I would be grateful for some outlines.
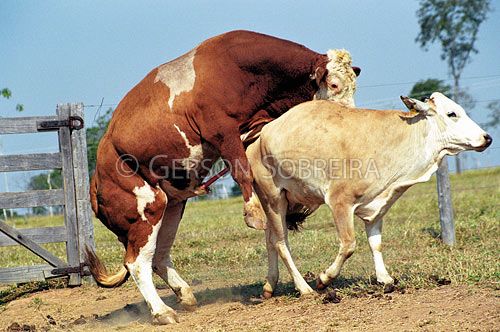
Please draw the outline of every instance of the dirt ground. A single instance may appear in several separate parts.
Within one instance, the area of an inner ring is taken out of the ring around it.
[[[34,330],[69,331],[121,331],[270,331],[407,331],[422,330],[441,331],[466,330],[475,331],[480,330],[489,331],[500,330],[500,291],[468,286],[443,286],[428,290],[398,291],[384,295],[382,291],[362,294],[358,297],[348,296],[341,298],[339,304],[330,296],[331,302],[325,304],[325,294],[297,299],[292,293],[279,295],[272,299],[264,301],[255,295],[255,287],[241,286],[226,288],[207,289],[200,285],[194,289],[200,304],[195,312],[182,311],[175,303],[175,298],[169,289],[160,289],[160,294],[167,304],[178,310],[181,322],[175,325],[159,327],[150,325],[148,309],[137,290],[131,287],[124,287],[112,290],[86,286],[78,288],[55,289],[38,292],[10,302],[0,310],[0,329],[8,331]]]

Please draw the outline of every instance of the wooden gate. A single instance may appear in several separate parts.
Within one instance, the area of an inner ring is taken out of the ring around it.
[[[22,192],[0,192],[0,209],[25,208],[41,206],[60,205],[64,206],[64,226],[22,229],[17,229],[0,220],[0,246],[22,245],[49,264],[30,266],[24,266],[0,269],[0,283],[19,283],[33,281],[42,281],[50,278],[68,276],[70,286],[80,285],[82,276],[86,274],[84,266],[84,245],[94,248],[94,239],[91,209],[88,196],[89,188],[85,131],[83,127],[83,104],[62,104],[57,106],[57,116],[0,118],[0,135],[32,133],[52,131],[58,131],[59,152],[0,156],[0,172],[61,169],[63,180],[63,189],[37,190]],[[66,261],[60,259],[39,244],[66,242]]]

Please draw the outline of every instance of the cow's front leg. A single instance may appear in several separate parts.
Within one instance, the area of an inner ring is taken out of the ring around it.
[[[195,309],[197,302],[191,288],[180,276],[175,269],[172,262],[170,254],[171,248],[174,242],[178,228],[184,209],[186,201],[170,206],[168,206],[164,215],[162,225],[158,235],[156,252],[153,261],[153,269],[169,286],[177,296],[178,300],[183,307],[188,310],[192,310]]]
[[[220,130],[209,135],[207,140],[219,150],[220,154],[224,161],[230,168],[233,179],[237,182],[241,189],[244,202],[244,220],[249,227],[257,229],[265,229],[265,215],[258,198],[252,191],[253,175],[245,151],[243,144],[240,139],[239,126],[236,121],[226,124],[226,128],[219,128]]]
[[[375,266],[377,281],[386,285],[393,285],[394,280],[389,274],[386,269],[381,251],[382,243],[382,218],[370,223],[365,223],[365,229],[367,234],[368,240],[373,256]]]

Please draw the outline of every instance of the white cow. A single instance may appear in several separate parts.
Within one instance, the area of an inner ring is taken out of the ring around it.
[[[317,282],[319,289],[323,288],[339,275],[343,264],[353,253],[356,245],[353,222],[354,215],[360,217],[364,222],[375,265],[377,280],[387,285],[393,284],[394,280],[387,271],[382,258],[381,245],[382,218],[395,201],[410,187],[417,183],[428,181],[445,155],[453,155],[466,150],[483,151],[492,143],[491,137],[467,116],[463,108],[439,92],[434,94],[425,102],[405,97],[401,97],[410,112],[391,110],[369,110],[349,108],[330,101],[311,101],[299,105],[263,128],[260,138],[248,148],[247,153],[255,178],[254,188],[267,217],[266,240],[269,266],[267,280],[264,289],[264,297],[271,297],[278,280],[278,255],[283,259],[300,293],[307,294],[313,291],[298,271],[290,255],[287,239],[287,214],[292,216],[294,211],[309,213],[326,203],[331,209],[340,241],[339,253],[331,266],[319,275]]]

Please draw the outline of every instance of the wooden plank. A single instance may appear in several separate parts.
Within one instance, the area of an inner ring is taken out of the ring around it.
[[[22,192],[8,192],[0,193],[0,208],[12,208],[35,207],[40,206],[61,205],[65,204],[64,193],[62,189],[54,189],[52,190],[37,190]]]
[[[62,166],[61,156],[60,153],[40,153],[38,154],[7,155],[0,156],[0,172],[25,171],[33,170],[37,170],[60,169]]]
[[[68,264],[71,266],[79,266],[80,262],[78,242],[79,239],[77,221],[74,173],[73,164],[72,149],[71,134],[69,127],[61,127],[59,130],[59,144],[62,157],[62,170],[64,189],[64,198],[65,204],[64,213],[67,232],[67,237],[66,248]],[[57,107],[58,120],[69,120],[71,104],[59,104]],[[79,273],[71,273],[68,284],[74,286],[81,284],[81,277]]]
[[[26,117],[4,118],[0,118],[0,135],[7,134],[35,133],[38,132],[37,126],[37,122],[42,121],[52,121],[57,120],[57,116],[41,116],[37,117]]]
[[[448,170],[448,166],[447,157],[442,159],[437,172],[437,181],[438,203],[440,216],[441,234],[441,238],[444,243],[448,245],[455,245],[455,229],[451,193],[451,188]]]
[[[87,151],[86,134],[85,129],[71,131],[71,135],[75,184],[75,189],[78,225],[79,243],[80,261],[85,262],[85,246],[95,250],[94,232],[92,218],[93,213],[90,206],[88,163],[87,158]],[[72,105],[71,110],[71,116],[78,116],[84,119],[84,111],[82,103]]]
[[[18,229],[19,232],[25,237],[39,244],[51,243],[64,242],[67,240],[67,233],[65,227],[61,226],[56,227],[46,227],[38,228]],[[15,246],[20,244],[18,243],[2,233],[0,233],[0,247],[9,246]]]
[[[56,277],[50,272],[55,268],[48,265],[35,265],[33,266],[14,267],[8,268],[0,268],[0,284],[5,284],[24,283],[34,281],[45,281],[49,277]]]
[[[2,221],[0,221],[0,231],[2,232],[15,241],[22,245],[35,254],[46,261],[51,265],[55,267],[66,267],[67,265],[66,263],[30,239],[26,237],[18,230],[9,225]]]

